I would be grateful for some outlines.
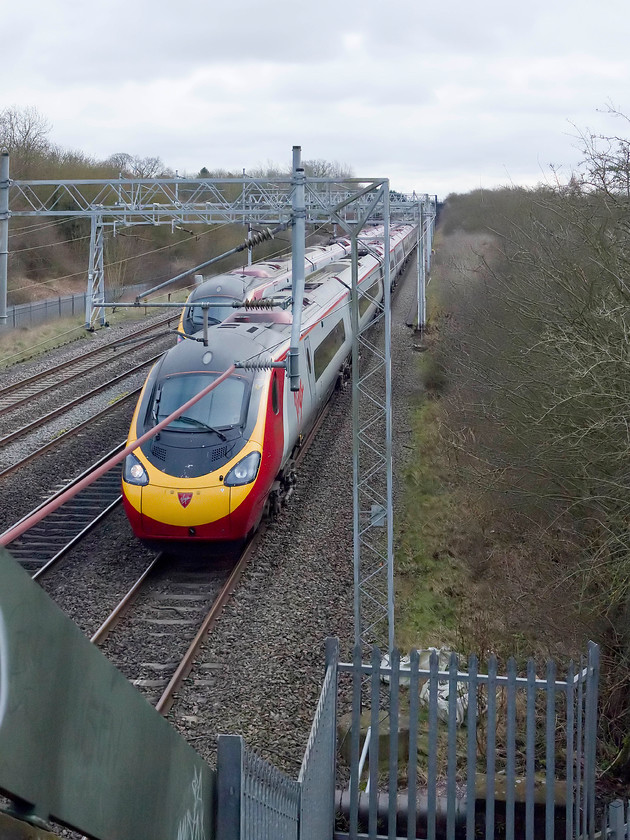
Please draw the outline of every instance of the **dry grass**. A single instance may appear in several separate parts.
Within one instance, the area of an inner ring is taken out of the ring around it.
[[[57,319],[38,326],[0,331],[0,369],[7,368],[18,363],[35,357],[58,347],[77,341],[89,342],[95,334],[85,330],[84,319],[81,315],[73,318]],[[114,311],[109,311],[107,315],[108,323],[112,326],[144,321],[157,315],[160,309],[142,308],[118,308]],[[180,290],[172,294],[171,299],[183,301],[187,295],[187,290]],[[166,296],[155,296],[153,302],[166,302]]]
[[[428,349],[420,358],[420,373],[428,398],[417,409],[413,426],[415,457],[405,476],[405,509],[397,542],[397,641],[403,651],[413,646],[452,646],[464,654],[475,653],[483,663],[492,652],[503,662],[513,655],[520,664],[532,655],[538,662],[553,656],[564,662],[584,651],[587,639],[596,631],[597,617],[575,607],[580,602],[579,581],[560,573],[574,546],[564,542],[563,522],[541,532],[536,523],[515,517],[514,508],[492,490],[492,474],[476,459],[474,434],[463,429],[454,440],[452,423],[459,406],[451,400],[448,364],[444,365],[441,345],[444,325],[453,330],[452,311],[445,312],[441,300],[445,285],[457,287],[457,309],[465,310],[466,300],[475,294],[471,285],[483,260],[491,259],[492,237],[459,232],[442,238],[432,273],[430,312],[434,313],[425,340]]]

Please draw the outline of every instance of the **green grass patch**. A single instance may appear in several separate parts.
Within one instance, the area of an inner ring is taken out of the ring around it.
[[[37,326],[26,328],[21,328],[1,333],[0,338],[0,369],[4,369],[16,364],[77,340],[85,340],[91,338],[92,334],[85,331],[83,322],[78,323],[76,318],[60,319]]]
[[[451,548],[453,536],[457,531],[459,518],[457,494],[449,484],[439,434],[440,403],[423,399],[413,412],[411,445],[413,452],[403,472],[404,492],[402,511],[397,523],[395,559],[396,577],[396,641],[402,651],[414,648],[454,646],[456,639],[458,606],[466,573],[464,565],[453,555]]]

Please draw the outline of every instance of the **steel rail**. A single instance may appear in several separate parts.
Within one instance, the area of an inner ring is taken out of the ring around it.
[[[163,552],[159,552],[127,593],[102,623],[89,640],[97,646],[105,642],[111,631],[115,626],[124,611],[135,598],[147,579],[148,579],[162,561],[165,556]]]
[[[234,592],[259,542],[263,532],[259,530],[248,543],[243,552],[215,600],[166,687],[155,708],[161,715],[166,715],[172,706],[175,694],[191,670],[196,656],[209,631],[213,629],[225,606]]]
[[[66,521],[48,521],[48,527],[56,531],[54,539],[43,533],[27,531],[10,543],[12,552],[16,559],[24,565],[31,563],[39,563],[40,567],[32,574],[33,579],[37,579],[47,571],[74,545],[81,539],[120,502],[122,497],[118,492],[112,497],[111,492],[106,494],[101,491],[100,495],[104,502],[96,514],[75,514]],[[49,504],[90,475],[124,447],[124,440],[78,476],[74,478],[1,534],[0,539],[24,522],[35,515]],[[43,543],[49,551],[55,552],[46,559],[40,561],[36,555]],[[56,540],[65,527],[67,538],[63,544],[55,545]],[[20,558],[20,554],[25,554],[29,552],[28,556]],[[28,546],[35,544],[36,551]]]
[[[111,412],[116,410],[120,405],[133,398],[138,396],[142,388],[137,388],[117,400],[113,404],[108,406],[75,426],[52,439],[29,455],[25,456],[17,463],[0,471],[0,480],[17,471],[27,464],[35,460],[49,449],[53,448],[59,443],[69,437],[73,436],[86,427],[95,423]]]
[[[160,353],[100,385],[99,386],[41,417],[29,424],[20,428],[0,439],[0,447],[4,446],[14,440],[27,434],[84,402],[88,399],[100,393],[147,366],[156,362],[164,353]]]
[[[65,485],[43,501],[30,512],[22,517],[13,525],[4,532],[0,534],[0,538],[10,531],[11,529],[16,527],[33,515],[47,506],[53,500],[63,493],[65,489],[73,486],[80,481],[91,474],[96,468],[107,461],[107,459],[118,453],[125,442],[118,444],[110,450],[110,452],[103,456],[97,461]]]
[[[56,379],[36,390],[30,390],[23,396],[5,405],[0,407],[0,417],[10,412],[32,400],[37,399],[51,391],[69,383],[96,370],[105,364],[119,360],[121,356],[113,356],[96,361],[61,378]],[[138,350],[153,342],[156,337],[149,337],[136,345],[133,349]],[[23,384],[25,388],[29,388],[31,383],[28,379],[16,386],[10,386],[10,390],[18,390]],[[38,381],[48,376],[51,372],[47,371],[36,376]],[[78,367],[80,362],[84,361],[85,357],[76,361]],[[2,392],[0,392],[0,401],[2,398]]]
[[[118,346],[122,346],[128,339],[119,338],[114,341],[88,351],[80,356],[60,363],[52,367],[0,389],[0,399],[13,392],[61,371],[75,364],[81,363],[87,359],[99,354],[118,349]],[[136,337],[155,330],[169,323],[175,316],[171,316],[170,318],[166,318],[150,326],[142,328],[135,333]]]
[[[120,494],[105,507],[95,516],[91,518],[81,530],[77,533],[61,548],[38,570],[32,575],[32,579],[36,580],[57,563],[60,559],[104,518],[122,501],[122,495]]]

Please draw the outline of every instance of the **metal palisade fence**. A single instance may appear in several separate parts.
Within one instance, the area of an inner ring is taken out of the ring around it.
[[[223,840],[297,840],[298,836],[300,801],[300,786],[268,762],[260,758],[247,748],[240,735],[222,735],[218,737],[217,780],[218,803],[217,818],[217,836]]]
[[[349,789],[339,794],[338,805],[346,822],[345,830],[336,832],[335,838],[379,837],[474,838],[578,838],[595,836],[594,787],[599,650],[590,643],[587,656],[575,667],[571,662],[564,679],[558,678],[554,662],[547,663],[544,676],[537,675],[533,660],[519,673],[515,660],[508,661],[506,673],[499,676],[496,657],[489,656],[486,673],[480,673],[476,656],[470,656],[464,667],[456,653],[449,656],[446,668],[435,650],[430,653],[427,667],[415,650],[403,669],[397,650],[384,659],[375,647],[370,664],[363,664],[357,647],[352,663],[338,665],[338,672],[351,674],[353,686],[352,720],[350,730]]]
[[[10,329],[27,328],[39,325],[55,319],[67,317],[83,316],[86,302],[87,293],[81,293],[59,296],[54,298],[29,302],[8,307],[6,323],[1,325],[2,329]]]
[[[335,807],[335,782],[336,752],[338,643],[337,639],[328,639],[326,645],[326,671],[318,705],[314,717],[310,735],[298,778],[301,788],[300,829],[300,840],[319,840],[333,836]]]
[[[239,736],[219,736],[217,831],[222,840],[252,839],[261,840],[353,840],[357,838],[449,838],[518,840],[601,838],[628,840],[622,802],[609,807],[606,826],[596,835],[594,793],[597,692],[599,664],[598,646],[590,644],[587,654],[560,679],[553,662],[546,663],[544,675],[538,675],[532,660],[519,670],[514,659],[508,662],[505,674],[499,674],[496,657],[489,656],[485,673],[481,673],[476,656],[470,656],[465,665],[456,654],[413,651],[403,664],[397,651],[385,657],[374,647],[370,663],[364,663],[358,646],[350,663],[339,663],[337,640],[328,640],[324,683],[299,777],[295,782],[249,752]],[[351,710],[344,720],[336,713],[340,694]]]
[[[608,805],[605,812],[602,828],[598,836],[602,840],[630,840],[630,802],[625,803],[620,800],[616,800]]]

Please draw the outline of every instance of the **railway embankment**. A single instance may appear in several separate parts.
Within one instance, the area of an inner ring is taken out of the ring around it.
[[[503,661],[514,655],[519,663],[533,655],[540,664],[549,656],[560,662],[576,657],[590,638],[602,647],[598,773],[603,787],[627,795],[630,776],[627,743],[628,704],[627,585],[627,541],[624,536],[625,480],[620,469],[628,443],[618,421],[626,414],[625,303],[617,299],[614,318],[607,313],[621,292],[595,270],[586,233],[586,197],[578,209],[550,191],[538,193],[514,189],[452,197],[443,214],[429,288],[430,323],[416,362],[427,395],[414,412],[412,449],[416,459],[407,476],[406,527],[398,563],[403,617],[397,628],[411,641],[417,628],[429,629],[433,644],[440,636],[463,652],[473,651],[483,658],[491,650]],[[421,579],[431,581],[431,593],[416,585]],[[574,227],[579,210],[582,228]]]

